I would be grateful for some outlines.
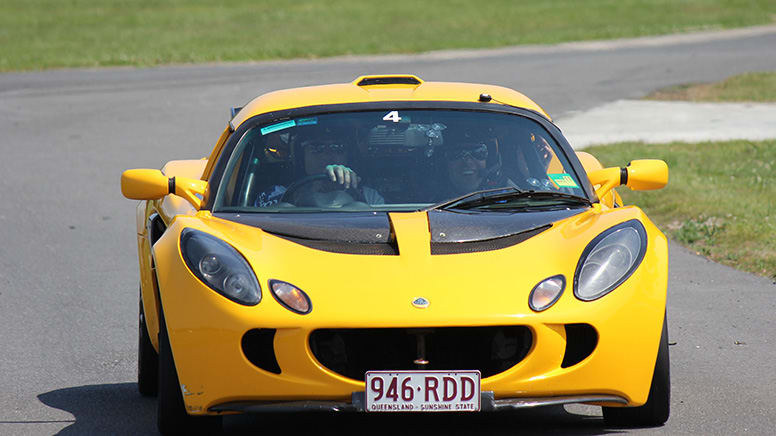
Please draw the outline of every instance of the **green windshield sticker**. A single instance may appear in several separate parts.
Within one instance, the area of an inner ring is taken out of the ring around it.
[[[309,118],[304,118],[296,120],[296,126],[312,125],[316,125],[317,123],[317,117],[313,117]]]
[[[564,187],[577,188],[579,187],[572,177],[566,173],[560,173],[558,174],[548,174],[549,178],[559,187]]]
[[[264,135],[292,127],[296,125],[296,120],[290,120],[268,126],[261,129],[261,134]]]

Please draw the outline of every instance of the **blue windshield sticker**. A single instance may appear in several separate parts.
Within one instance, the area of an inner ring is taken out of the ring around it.
[[[572,177],[566,173],[561,173],[557,174],[548,174],[549,178],[559,187],[578,188],[579,187]]]
[[[312,125],[316,125],[317,123],[317,117],[312,117],[308,118],[304,118],[296,120],[296,126]]]
[[[261,134],[266,135],[274,132],[296,126],[296,120],[290,120],[271,125],[266,127],[261,128]]]

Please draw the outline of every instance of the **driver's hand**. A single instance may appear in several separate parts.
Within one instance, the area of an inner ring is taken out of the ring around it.
[[[360,178],[354,171],[346,166],[338,164],[331,165],[327,165],[325,169],[327,174],[332,182],[336,182],[343,185],[345,189],[352,187],[357,189]]]

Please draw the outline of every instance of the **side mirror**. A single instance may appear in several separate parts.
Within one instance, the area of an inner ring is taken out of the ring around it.
[[[122,193],[126,198],[138,200],[155,200],[160,199],[169,194],[174,194],[182,197],[188,201],[199,211],[202,204],[202,198],[207,188],[207,182],[200,180],[181,177],[167,177],[160,170],[146,169],[131,169],[123,172],[121,178],[121,187]]]
[[[627,186],[631,189],[637,191],[654,190],[661,189],[667,185],[668,179],[668,166],[664,161],[655,159],[633,160],[627,167]]]
[[[594,185],[600,185],[596,192],[599,199],[602,198],[612,189],[618,186],[624,185],[633,190],[641,191],[646,190],[654,190],[663,188],[668,183],[668,166],[663,160],[647,159],[642,160],[634,160],[627,166],[623,168],[614,167],[601,169],[588,174],[590,182]]]

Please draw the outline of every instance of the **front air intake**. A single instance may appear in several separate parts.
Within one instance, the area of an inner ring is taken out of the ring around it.
[[[316,329],[309,337],[310,347],[316,359],[329,370],[354,380],[363,381],[368,370],[454,370],[458,369],[479,370],[484,379],[507,370],[523,360],[532,346],[533,338],[530,329],[524,326],[484,326],[480,327],[392,328],[354,329]]]

